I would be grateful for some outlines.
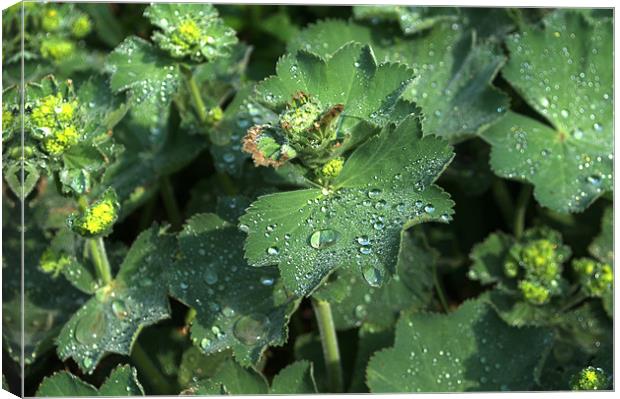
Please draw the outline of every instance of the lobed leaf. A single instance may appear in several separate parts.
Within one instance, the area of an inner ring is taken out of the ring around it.
[[[442,139],[429,137],[423,138],[417,118],[411,115],[397,126],[387,125],[378,136],[370,139],[349,157],[341,173],[334,181],[334,190],[310,189],[265,195],[254,202],[240,220],[242,229],[248,232],[244,254],[252,266],[263,266],[278,264],[284,284],[297,295],[308,295],[333,270],[340,267],[359,271],[370,285],[380,286],[386,275],[393,275],[400,243],[400,233],[403,228],[430,221],[449,222],[453,203],[444,191],[432,184],[452,158],[452,150]]]
[[[274,267],[260,269],[249,267],[243,258],[241,247],[243,235],[236,227],[213,214],[199,214],[192,217],[178,236],[180,259],[170,271],[168,278],[171,295],[196,310],[196,318],[192,321],[191,334],[193,343],[206,353],[210,354],[231,348],[238,362],[245,366],[256,364],[267,346],[282,345],[286,341],[288,319],[297,306],[297,300],[287,294]]]
[[[128,252],[114,280],[110,283],[98,289],[95,295],[81,308],[77,311],[65,325],[57,339],[57,352],[61,359],[73,358],[84,372],[92,373],[103,356],[109,353],[115,353],[128,355],[138,334],[143,327],[153,324],[170,316],[166,282],[163,278],[165,271],[171,267],[176,244],[173,236],[167,235],[155,226],[140,234]]]
[[[599,196],[612,188],[613,148],[612,98],[610,91],[612,84],[612,55],[611,23],[605,20],[592,24],[580,14],[567,11],[556,11],[544,19],[544,30],[526,26],[522,32],[512,35],[507,42],[510,53],[510,60],[503,70],[503,75],[534,110],[549,121],[550,126],[528,117],[511,112],[481,135],[492,146],[491,165],[495,172],[503,177],[528,181],[534,185],[534,196],[541,205],[559,212],[581,212]]]
[[[504,323],[489,306],[480,301],[467,301],[451,314],[403,314],[397,325],[394,347],[377,352],[370,360],[367,370],[367,383],[373,393],[388,392],[444,392],[467,391],[526,390],[532,388],[538,377],[540,365],[553,342],[551,331],[541,328],[514,328]]]
[[[36,397],[55,397],[68,396],[72,397],[89,396],[144,396],[144,391],[140,383],[137,378],[137,371],[132,367],[123,365],[115,368],[104,382],[99,389],[90,384],[83,381],[71,373],[64,371],[58,372],[50,376],[45,378],[39,386],[36,393]]]

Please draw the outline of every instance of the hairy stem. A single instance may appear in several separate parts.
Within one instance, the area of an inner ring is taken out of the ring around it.
[[[194,77],[190,69],[186,69],[185,78],[186,84],[191,96],[192,101],[200,122],[204,124],[208,118],[208,111],[203,100],[201,96],[200,90]]]
[[[331,393],[336,393],[343,392],[343,374],[337,337],[330,304],[326,301],[318,300],[313,298],[312,302],[315,315],[319,329],[328,379],[328,385]]]
[[[139,342],[135,340],[131,354],[131,358],[137,368],[146,378],[145,378],[153,389],[155,394],[164,395],[170,395],[176,392],[174,389],[160,370],[155,365],[152,360],[145,351]]]
[[[439,300],[444,311],[446,314],[449,310],[448,302],[447,302],[444,288],[439,278],[439,277],[436,263],[433,267],[433,278],[435,287]]]
[[[502,216],[507,226],[511,226],[513,219],[513,208],[514,204],[510,193],[506,184],[503,180],[498,178],[494,182],[492,186],[492,190],[495,200],[495,201],[499,208]]]
[[[525,217],[532,191],[532,186],[528,185],[523,185],[521,190],[517,199],[516,207],[514,217],[514,234],[517,239],[521,238],[524,230],[525,222]]]
[[[112,281],[112,276],[111,269],[103,240],[103,238],[100,237],[88,239],[88,245],[97,274],[105,286]]]
[[[160,180],[161,195],[164,203],[165,208],[169,218],[172,225],[175,230],[179,230],[182,225],[182,218],[181,213],[178,206],[172,185],[168,176],[163,176]]]

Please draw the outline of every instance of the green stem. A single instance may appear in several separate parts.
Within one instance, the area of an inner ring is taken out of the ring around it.
[[[437,270],[437,266],[436,263],[433,267],[433,276],[435,288],[437,292],[441,305],[445,313],[446,311],[446,314],[449,310],[448,301],[447,303],[445,291],[439,279],[439,278]]]
[[[182,225],[182,217],[175,197],[174,192],[172,185],[168,176],[165,176],[160,179],[160,183],[161,193],[165,208],[169,218],[172,225],[175,230],[179,230]]]
[[[103,238],[100,237],[88,239],[88,244],[90,252],[92,256],[93,262],[95,266],[97,274],[102,281],[104,285],[109,284],[112,280],[112,276],[111,269],[103,240]]]
[[[532,191],[532,185],[524,185],[521,190],[518,197],[514,217],[514,234],[517,239],[521,238],[524,230],[525,221],[525,217]]]
[[[185,80],[192,100],[199,119],[201,123],[207,122],[208,118],[208,111],[203,100],[201,96],[200,90],[192,73],[190,69],[186,69]]]
[[[164,395],[170,395],[175,393],[174,389],[160,370],[155,365],[138,341],[135,341],[131,355],[132,360],[138,369],[143,375],[153,389],[155,394]]]
[[[560,313],[562,313],[572,308],[583,301],[589,297],[581,291],[578,291],[573,298],[572,298],[560,309]]]
[[[513,206],[514,206],[511,195],[505,183],[502,179],[496,179],[492,186],[492,190],[496,203],[499,208],[506,225],[510,226],[512,222],[513,218]]]
[[[312,303],[320,334],[328,380],[330,392],[335,393],[343,392],[343,374],[337,337],[330,305],[327,301],[318,300],[313,298]]]

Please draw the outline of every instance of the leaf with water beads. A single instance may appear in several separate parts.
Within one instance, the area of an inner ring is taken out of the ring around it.
[[[61,371],[45,378],[39,386],[36,393],[36,397],[62,397],[67,396],[71,397],[88,396],[143,396],[144,392],[143,388],[137,378],[137,371],[132,367],[125,365],[116,367],[103,383],[99,389],[88,383],[81,380],[74,375],[66,371]]]
[[[260,100],[272,109],[277,110],[290,101],[292,97],[301,91],[328,108],[341,103],[344,107],[343,115],[364,119],[381,127],[392,119],[394,113],[399,113],[398,105],[400,96],[415,75],[403,64],[392,63],[378,64],[372,50],[369,46],[356,43],[349,43],[339,48],[335,53],[324,58],[304,51],[299,51],[295,55],[289,54],[279,59],[276,68],[276,75],[266,79],[259,83],[256,89]],[[406,114],[415,112],[415,107],[411,104]]]
[[[146,126],[152,126],[158,123],[162,115],[167,115],[169,105],[180,84],[180,74],[177,65],[163,53],[146,41],[137,37],[128,37],[108,56],[105,65],[106,70],[111,74],[110,87],[115,92],[121,92],[128,91],[134,117]]]
[[[402,231],[396,274],[387,282],[380,287],[369,287],[363,277],[357,270],[348,268],[338,269],[335,273],[335,279],[331,279],[323,285],[314,293],[313,297],[327,301],[331,304],[334,321],[338,330],[343,330],[359,326],[363,323],[368,323],[373,326],[386,328],[392,326],[397,318],[400,311],[406,309],[423,309],[428,307],[433,296],[433,269],[439,253],[428,246],[425,237],[421,231]]]
[[[369,20],[375,24],[380,21],[395,21],[399,23],[400,27],[405,34],[413,34],[427,29],[442,21],[449,20],[456,20],[458,13],[458,9],[449,7],[430,7],[408,6],[397,5],[393,6],[383,6],[353,6],[353,13],[356,19],[365,20]]]
[[[61,359],[73,358],[84,372],[92,373],[103,356],[109,353],[129,354],[140,330],[144,327],[153,324],[170,316],[166,282],[162,280],[166,271],[172,266],[176,245],[174,237],[161,231],[159,227],[155,226],[140,234],[128,252],[115,279],[109,284],[98,289],[95,295],[80,309],[76,312],[63,328],[57,340],[57,352]]]
[[[351,41],[370,45],[378,60],[384,62],[400,62],[412,68],[415,78],[403,94],[403,98],[414,102],[421,107],[424,114],[422,123],[424,134],[434,134],[445,138],[456,139],[482,131],[504,114],[508,106],[508,98],[490,85],[505,60],[491,43],[477,41],[468,28],[462,24],[438,23],[426,35],[408,39],[394,39],[394,35],[387,35],[384,30],[341,21],[326,20],[309,26],[288,44],[288,51],[304,50],[326,58],[344,44]]]
[[[550,126],[528,117],[510,112],[481,136],[492,145],[491,166],[498,175],[509,178],[530,181],[534,186],[534,196],[541,205],[560,212],[581,212],[602,194],[612,189],[613,149],[612,92],[612,29],[609,20],[591,24],[580,14],[567,11],[556,11],[544,20],[545,30],[528,27],[506,40],[511,58],[502,71],[503,75],[534,109],[550,122]]]
[[[213,214],[199,214],[192,217],[179,235],[180,259],[170,273],[169,282],[171,295],[196,310],[196,318],[192,321],[191,334],[193,343],[206,353],[214,353],[231,348],[237,361],[245,366],[255,365],[266,347],[281,345],[286,341],[288,319],[297,306],[299,300],[287,294],[279,277],[277,268],[273,267],[258,269],[247,265],[240,247],[245,235],[234,225]]]
[[[496,315],[492,308],[480,300],[466,302],[451,314],[403,314],[397,325],[394,347],[377,352],[370,360],[366,373],[368,385],[372,393],[389,392],[434,392],[526,390],[534,386],[540,372],[540,366],[553,342],[553,336],[550,330],[533,327],[516,328],[508,326]]]
[[[285,285],[297,295],[306,295],[313,291],[330,272],[338,267],[354,269],[372,286],[380,286],[385,278],[394,273],[399,249],[401,229],[429,221],[448,222],[453,212],[453,203],[445,192],[433,183],[452,159],[452,149],[445,141],[434,137],[423,137],[417,118],[411,115],[397,126],[387,125],[379,135],[370,139],[350,156],[331,188],[299,190],[262,196],[250,206],[240,221],[240,228],[249,233],[245,245],[245,255],[252,266],[278,265]]]

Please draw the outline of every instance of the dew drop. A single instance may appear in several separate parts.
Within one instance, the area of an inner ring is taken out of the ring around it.
[[[370,240],[369,240],[368,236],[364,235],[357,237],[356,242],[357,240],[358,244],[363,245],[361,246],[366,246],[370,244]]]
[[[204,273],[204,279],[207,284],[211,285],[215,284],[218,280],[218,276],[216,271],[210,268],[207,268]]]
[[[377,189],[373,189],[368,192],[368,197],[371,198],[376,198],[380,196],[381,194],[381,190]]]
[[[106,318],[105,313],[99,312],[93,312],[84,315],[80,318],[76,326],[74,334],[77,341],[82,344],[87,345],[91,345],[97,343],[101,338],[106,326]]]
[[[270,247],[266,249],[267,254],[274,256],[279,254],[279,249],[276,247]]]
[[[330,229],[325,229],[316,231],[309,236],[309,242],[310,246],[316,249],[321,249],[329,247],[336,243],[340,235],[337,231]]]
[[[204,337],[200,342],[200,346],[203,350],[207,350],[211,343],[211,342],[208,338]]]
[[[429,203],[424,207],[424,211],[427,213],[433,213],[435,211],[435,207],[431,204]]]
[[[125,303],[121,300],[118,300],[118,299],[113,301],[111,307],[113,312],[116,317],[120,319],[125,319],[123,318],[127,317],[128,313]]]
[[[364,278],[369,285],[375,287],[379,287],[381,284],[383,279],[382,272],[378,269],[371,265],[367,265],[363,267],[362,273]]]
[[[234,336],[245,345],[253,345],[266,338],[267,332],[269,325],[269,320],[266,316],[259,313],[254,313],[242,317],[234,324],[233,331]]]

